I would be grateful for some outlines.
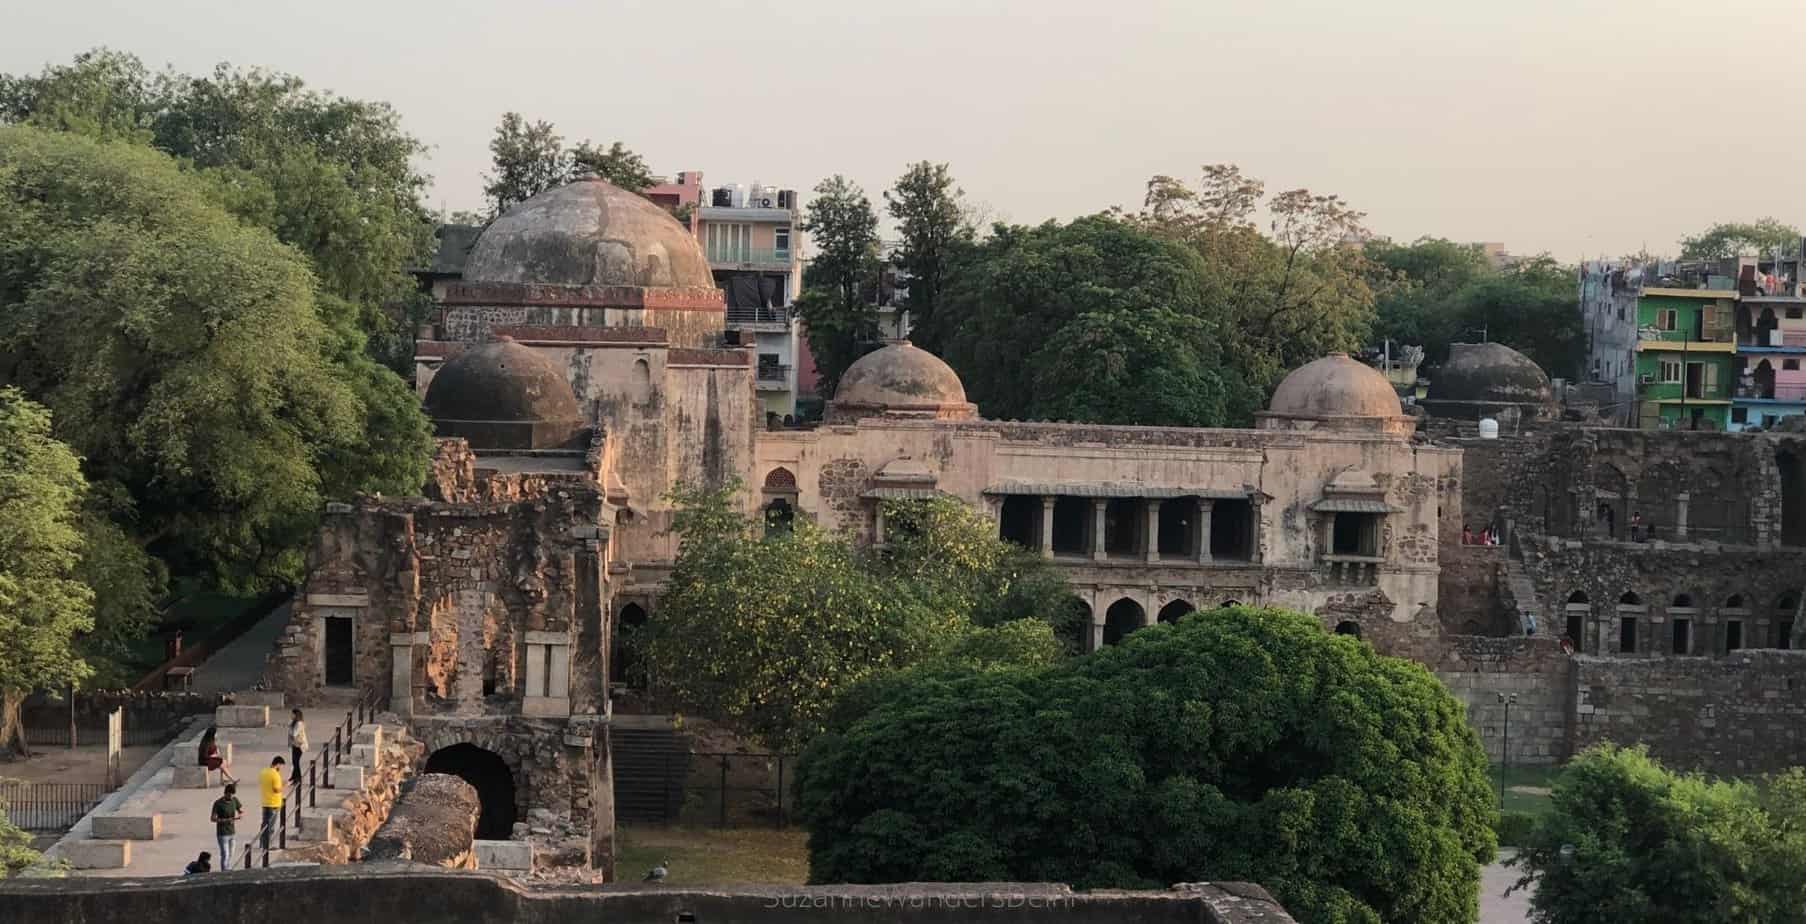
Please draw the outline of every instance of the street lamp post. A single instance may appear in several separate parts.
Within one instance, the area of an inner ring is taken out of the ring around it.
[[[1515,704],[1518,696],[1514,693],[1510,694],[1498,693],[1498,702],[1504,706],[1504,715],[1502,735],[1501,760],[1501,767],[1499,777],[1499,804],[1502,812],[1504,804],[1506,784],[1506,776],[1509,766],[1509,719],[1511,706]]]

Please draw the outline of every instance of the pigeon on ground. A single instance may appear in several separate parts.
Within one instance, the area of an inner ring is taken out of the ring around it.
[[[663,861],[647,872],[642,881],[651,882],[659,882],[664,880],[668,874],[667,865],[669,861]]]

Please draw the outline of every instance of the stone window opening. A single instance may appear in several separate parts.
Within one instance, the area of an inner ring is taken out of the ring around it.
[[[1115,602],[1107,609],[1102,640],[1104,645],[1113,645],[1119,643],[1130,634],[1143,626],[1145,615],[1143,608],[1133,600],[1125,597]]]
[[[1196,610],[1187,600],[1180,599],[1169,602],[1159,612],[1156,620],[1160,623],[1175,623],[1184,616]]]
[[[1116,498],[1108,501],[1105,506],[1105,518],[1104,551],[1107,556],[1133,557],[1143,555],[1142,542],[1146,532],[1143,526],[1144,504],[1140,499],[1126,498]]]
[[[355,619],[348,615],[331,615],[323,618],[323,666],[324,682],[326,686],[352,686],[355,682]]]
[[[1776,458],[1782,498],[1781,525],[1781,541],[1784,546],[1806,546],[1806,466],[1797,455],[1786,449],[1777,450]]]
[[[1160,557],[1192,557],[1196,555],[1195,542],[1199,512],[1198,499],[1194,497],[1167,499],[1159,504],[1157,533],[1158,543],[1157,552]]]
[[[1638,621],[1636,617],[1625,616],[1620,618],[1619,633],[1619,653],[1627,654],[1636,653],[1637,637],[1637,625]]]
[[[1211,558],[1217,560],[1252,561],[1255,544],[1255,524],[1253,503],[1247,499],[1218,499],[1213,502],[1209,538]]]
[[[1334,514],[1331,532],[1331,553],[1337,555],[1368,557],[1379,557],[1380,514],[1340,512]]]
[[[1564,614],[1566,618],[1566,634],[1570,643],[1578,650],[1582,647],[1585,629],[1585,621],[1590,612],[1589,600],[1585,592],[1575,591],[1570,594],[1564,607]]]
[[[1792,618],[1777,620],[1776,637],[1776,648],[1784,650],[1791,650],[1791,645],[1794,623]]]
[[[1041,518],[1044,507],[1039,497],[1027,495],[1009,495],[1004,498],[999,511],[999,538],[1030,550],[1039,549],[1042,538]]]
[[[486,652],[482,675],[482,695],[486,697],[493,696],[497,693],[499,670],[499,663],[498,653],[492,649]]]
[[[1086,554],[1089,549],[1089,535],[1091,527],[1091,507],[1088,498],[1072,497],[1058,497],[1055,502],[1053,512],[1053,550],[1055,554],[1080,555]]]
[[[644,674],[642,648],[644,641],[642,634],[648,622],[646,611],[636,603],[630,603],[620,610],[611,642],[610,676],[612,683],[624,685],[632,688],[642,688],[647,684]]]
[[[1360,624],[1352,621],[1345,620],[1338,623],[1334,630],[1334,634],[1351,636],[1358,639],[1362,636]]]
[[[1733,619],[1725,622],[1725,650],[1727,654],[1744,648],[1743,633],[1743,620]]]
[[[1675,655],[1687,655],[1691,653],[1691,618],[1673,618],[1671,622],[1671,653]]]

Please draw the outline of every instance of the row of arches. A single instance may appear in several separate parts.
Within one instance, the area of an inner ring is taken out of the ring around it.
[[[1658,650],[1677,655],[1727,653],[1747,647],[1792,648],[1794,622],[1802,600],[1799,591],[1787,591],[1776,597],[1772,609],[1749,606],[1754,597],[1735,592],[1714,607],[1701,608],[1704,597],[1685,591],[1678,592],[1656,611],[1667,618],[1667,639],[1639,638],[1644,616],[1652,609],[1641,594],[1628,590],[1619,596],[1611,612],[1599,616],[1615,616],[1616,639],[1608,635],[1609,622],[1601,622],[1598,638],[1590,643],[1586,635],[1587,623],[1595,611],[1589,595],[1577,589],[1567,597],[1564,607],[1566,638],[1578,648],[1603,653],[1635,654]],[[1694,630],[1701,615],[1706,616],[1707,631],[1702,635]],[[1746,633],[1747,617],[1758,617],[1758,622]]]

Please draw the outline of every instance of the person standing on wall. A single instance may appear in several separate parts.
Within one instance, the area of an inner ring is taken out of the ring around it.
[[[293,766],[291,780],[299,783],[303,756],[308,746],[308,742],[302,710],[298,708],[292,711],[292,719],[288,731],[288,743],[291,750],[291,759]]]
[[[262,810],[262,825],[260,831],[260,842],[266,853],[270,845],[270,838],[283,805],[284,787],[282,768],[286,760],[280,756],[275,756],[270,765],[260,772],[259,778]]]
[[[228,783],[225,787],[223,796],[214,802],[211,809],[211,820],[216,824],[216,836],[220,850],[221,869],[230,869],[235,845],[236,821],[243,817],[243,806],[236,797],[236,784]]]

